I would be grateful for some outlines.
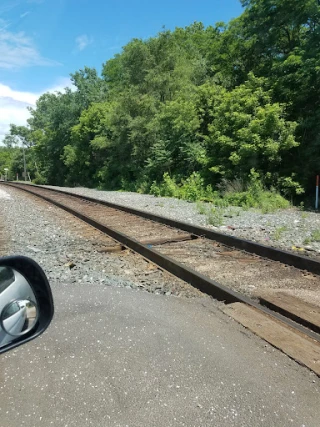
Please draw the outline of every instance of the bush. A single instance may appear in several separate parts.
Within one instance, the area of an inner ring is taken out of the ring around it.
[[[151,186],[149,192],[149,193],[155,195],[153,196],[159,197],[161,194],[160,190],[160,186],[157,185],[156,181],[154,181]]]
[[[168,173],[166,172],[163,176],[163,180],[159,185],[154,181],[150,188],[150,194],[152,194],[156,196],[169,197],[174,197],[181,198],[179,188],[175,181],[175,179],[170,177]]]
[[[271,213],[278,209],[284,209],[290,207],[290,202],[283,197],[273,189],[269,190],[265,189],[261,181],[258,173],[252,168],[249,177],[249,182],[245,188],[243,183],[237,180],[230,182],[224,180],[223,185],[224,192],[220,193],[212,189],[211,185],[204,187],[204,181],[199,173],[193,172],[191,176],[177,184],[176,180],[170,177],[168,173],[163,174],[163,181],[159,184],[154,181],[150,188],[150,193],[156,196],[171,197],[192,201],[205,201],[213,203],[216,208],[224,209],[230,206],[237,206],[246,209],[252,208],[261,209],[263,213]],[[241,188],[244,191],[234,191]]]
[[[204,183],[203,179],[198,172],[193,172],[190,177],[185,180],[182,181],[182,184],[180,188],[180,197],[185,200],[195,201],[204,199],[205,194]]]
[[[209,224],[214,226],[217,227],[223,225],[224,221],[224,208],[219,206],[215,207],[211,207],[207,214],[207,220]]]
[[[245,192],[239,193],[234,193],[226,194],[225,197],[226,202],[230,205],[237,206],[247,209],[250,208],[255,208],[260,209],[264,213],[270,213],[275,211],[278,209],[285,209],[290,207],[290,202],[285,199],[279,194],[273,191],[263,190],[263,189],[257,194],[252,194],[249,190]]]
[[[35,184],[40,185],[44,185],[46,184],[46,180],[39,172],[35,172],[35,177],[32,182]]]
[[[213,191],[211,185],[204,187],[204,180],[198,172],[193,172],[189,177],[177,184],[175,178],[171,178],[168,173],[164,173],[163,180],[159,185],[155,180],[152,184],[149,191],[151,195],[152,194],[156,196],[170,197],[174,197],[185,200],[192,201],[212,201],[217,198],[219,198],[218,192]]]
[[[249,179],[249,183],[246,191],[238,192],[229,192],[225,193],[224,198],[228,204],[235,206],[239,206],[247,209],[250,208],[254,208],[261,209],[263,213],[269,213],[273,212],[278,209],[284,209],[290,207],[290,202],[283,197],[273,189],[274,190],[267,190],[264,188],[259,175],[253,168],[250,173]]]

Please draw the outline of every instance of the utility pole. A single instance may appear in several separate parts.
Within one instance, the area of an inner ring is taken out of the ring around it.
[[[25,152],[25,148],[23,145],[23,152],[24,168],[24,178],[26,182],[27,180],[27,176],[26,161]]]

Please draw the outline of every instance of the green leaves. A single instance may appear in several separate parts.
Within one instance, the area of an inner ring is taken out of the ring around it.
[[[211,186],[214,190],[224,180],[239,180],[247,185],[253,168],[259,175],[259,179],[267,189],[278,188],[288,197],[303,192],[302,186],[309,185],[318,171],[320,162],[320,11],[318,2],[311,0],[243,0],[244,13],[229,23],[219,23],[205,28],[200,22],[170,31],[165,30],[146,40],[134,39],[127,44],[120,53],[103,65],[101,76],[94,68],[85,67],[70,75],[75,91],[68,89],[62,93],[46,93],[39,98],[26,127],[13,126],[5,140],[8,148],[19,141],[33,147],[29,154],[37,164],[39,177],[49,183],[62,184],[76,184],[144,191],[169,188],[169,192],[177,186],[201,194],[200,188]]]
[[[294,136],[296,123],[286,121],[284,108],[280,104],[271,102],[271,93],[263,89],[264,81],[251,75],[246,83],[237,87],[230,92],[225,89],[213,87],[209,93],[210,100],[215,90],[215,99],[207,113],[212,119],[208,126],[208,133],[205,137],[208,157],[209,170],[215,174],[223,175],[227,178],[231,179],[236,176],[246,179],[251,168],[255,168],[263,174],[274,171],[278,173],[281,168],[282,159],[286,152],[299,145]],[[204,90],[200,89],[203,97]]]

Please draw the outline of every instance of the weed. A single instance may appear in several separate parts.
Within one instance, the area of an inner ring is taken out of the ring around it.
[[[150,189],[150,193],[158,197],[160,196],[167,197],[175,197],[179,198],[179,188],[174,179],[170,177],[168,173],[164,173],[163,177],[163,181],[159,185],[154,181],[151,186]]]
[[[190,177],[185,180],[182,181],[180,189],[180,194],[181,198],[186,200],[195,201],[203,198],[204,194],[204,183],[203,179],[198,172],[193,172]]]
[[[205,204],[205,203],[198,201],[197,200],[196,206],[199,213],[202,214],[202,215],[207,213],[207,208]]]
[[[240,216],[240,210],[233,207],[227,207],[225,212],[224,216],[231,218],[238,216]]]
[[[301,219],[306,219],[308,215],[307,214],[306,212],[302,212],[301,215]]]
[[[151,186],[150,189],[150,194],[152,194],[157,197],[161,196],[160,195],[160,189],[156,182],[157,181],[154,181]]]
[[[286,226],[282,226],[277,228],[276,228],[273,234],[273,239],[277,241],[280,239],[283,233],[283,232],[287,231],[288,228]]]
[[[320,242],[320,229],[317,229],[312,231],[309,237],[305,238],[306,239],[302,242],[306,245],[307,245],[313,242]]]
[[[316,229],[318,230],[314,230],[311,234],[311,240],[315,242],[320,242],[320,229]]]
[[[223,219],[224,209],[220,207],[212,207],[208,213],[207,214],[207,220],[209,224],[217,227],[223,225],[224,217]]]

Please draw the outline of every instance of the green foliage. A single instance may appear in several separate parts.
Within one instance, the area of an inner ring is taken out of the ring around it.
[[[203,178],[201,177],[199,173],[194,172],[187,178],[181,180],[179,184],[177,184],[176,180],[170,177],[168,173],[164,173],[162,181],[158,184],[155,182],[153,182],[150,188],[150,194],[157,196],[171,197],[175,197],[181,199],[190,201],[209,200],[213,200],[214,197],[217,196],[217,192],[213,192],[211,186],[205,187]]]
[[[199,174],[194,173],[189,177],[179,183],[167,173],[163,174],[163,180],[158,184],[154,181],[150,188],[150,193],[156,196],[169,197],[174,197],[191,201],[198,201],[197,206],[199,213],[206,214],[213,218],[219,217],[224,214],[231,217],[239,214],[239,210],[233,210],[229,208],[230,206],[239,207],[246,209],[252,208],[259,209],[264,213],[271,213],[279,209],[285,209],[290,207],[290,202],[274,190],[266,190],[261,183],[260,175],[252,168],[248,180],[248,184],[245,191],[240,192],[232,190],[232,184],[225,183],[224,188],[229,189],[222,193],[212,190],[211,186],[204,187],[204,181]],[[207,200],[214,204],[213,208],[208,209],[205,203],[199,202]],[[216,223],[221,222],[216,219]]]
[[[181,198],[180,195],[180,189],[173,178],[170,177],[168,173],[164,173],[163,177],[163,181],[158,185],[154,181],[150,188],[150,193],[156,196],[169,197],[174,197]]]
[[[313,242],[320,242],[320,230],[318,229],[316,229],[311,232],[309,237],[306,238],[303,243],[306,245],[308,245]]]
[[[311,240],[316,242],[320,242],[320,230],[318,229],[313,231],[312,230],[311,236]]]
[[[311,239],[309,238],[305,238],[303,242],[304,245],[309,245],[311,243]]]
[[[277,228],[276,228],[273,234],[273,239],[277,241],[280,240],[280,239],[285,231],[289,230],[288,229],[286,226],[282,226]]]
[[[252,208],[260,209],[264,213],[271,213],[279,209],[285,209],[290,207],[290,203],[278,193],[264,189],[264,188],[261,182],[259,174],[253,169],[251,169],[249,177],[249,182],[246,191],[238,192],[228,192],[224,194],[224,198],[228,204],[235,206],[239,206],[247,209]]]
[[[5,147],[0,147],[0,175],[5,175],[5,168],[10,169],[11,167],[12,160],[13,154],[13,150],[9,148]]]
[[[207,213],[207,208],[206,204],[200,201],[197,201],[196,206],[199,213],[202,214],[202,215]]]
[[[223,198],[228,205],[259,208],[267,212],[290,205],[282,196],[297,203],[311,194],[320,162],[320,9],[319,2],[312,0],[241,0],[244,7],[242,15],[227,24],[221,23],[206,27],[199,23],[169,31],[165,30],[147,40],[133,39],[118,54],[103,65],[101,76],[95,69],[86,67],[70,74],[75,90],[42,94],[31,112],[27,127],[12,125],[4,141],[8,150],[14,150],[18,144],[27,147],[28,162],[33,179],[52,184],[85,185],[108,189],[146,192],[193,201],[200,200],[218,202]],[[21,173],[21,154],[10,151],[10,171]],[[259,177],[253,178],[252,169]]]
[[[46,184],[46,180],[40,173],[36,171],[35,174],[35,178],[33,179],[33,183],[39,185],[44,185]]]
[[[193,172],[190,177],[182,181],[180,189],[180,197],[183,199],[191,201],[195,201],[201,199],[203,199],[205,195],[204,186],[204,181],[200,174]]]
[[[242,85],[230,91],[224,89],[205,86],[202,90],[202,96],[208,96],[208,90],[215,99],[210,112],[211,122],[208,126],[208,134],[206,138],[209,170],[216,176],[231,179],[236,175],[245,179],[253,167],[261,173],[268,173],[272,176],[276,174],[281,163],[283,155],[289,150],[298,146],[294,136],[296,123],[285,120],[283,107],[271,101],[271,94],[263,89],[265,83],[263,79],[256,78],[253,74],[249,74],[249,79]]]
[[[222,226],[224,222],[224,209],[218,206],[217,207],[213,207],[208,211],[207,216],[207,220],[208,224],[212,225],[216,227]]]

